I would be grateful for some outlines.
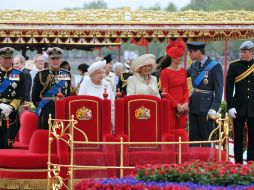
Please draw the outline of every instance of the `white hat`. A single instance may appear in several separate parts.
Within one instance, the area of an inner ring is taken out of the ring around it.
[[[87,71],[88,75],[90,75],[97,70],[102,69],[105,67],[106,63],[106,62],[104,59],[103,61],[99,61],[92,63],[89,67]]]
[[[240,47],[240,50],[248,50],[254,48],[254,45],[252,41],[246,41],[242,43]]]
[[[140,68],[146,65],[152,65],[153,67],[152,71],[151,72],[151,73],[155,71],[156,67],[156,57],[152,54],[146,54],[142,55],[137,58],[134,61],[133,60],[131,65],[130,68],[133,73],[136,72],[138,72]]]

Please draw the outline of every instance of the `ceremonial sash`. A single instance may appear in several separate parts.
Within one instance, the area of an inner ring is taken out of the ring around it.
[[[235,83],[239,82],[245,78],[254,71],[254,64],[250,67],[244,72],[235,78]]]
[[[218,62],[213,60],[213,61],[210,62],[200,73],[194,81],[193,84],[194,88],[197,88],[201,82],[204,78],[205,76],[205,72],[211,70],[214,66],[218,64]]]
[[[52,97],[56,95],[58,93],[59,89],[63,89],[62,88],[65,84],[66,80],[63,80],[59,81],[60,82],[54,84],[54,86],[45,93],[45,97]],[[42,108],[51,100],[46,99],[44,99],[40,101],[38,107],[36,109],[36,114],[39,118]]]
[[[1,85],[0,86],[0,93],[3,93],[8,87],[13,81],[14,83],[14,80],[10,80],[9,78],[11,77],[8,77],[3,80]],[[9,76],[13,75],[14,76],[21,74],[20,73],[20,71],[16,70],[12,70]]]

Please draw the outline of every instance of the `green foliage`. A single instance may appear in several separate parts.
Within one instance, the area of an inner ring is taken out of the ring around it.
[[[236,0],[191,0],[191,2],[186,6],[181,9],[182,10],[188,10],[190,9],[200,11],[198,10],[208,11],[227,10],[244,10],[253,11],[254,9],[254,7],[253,0],[240,0],[242,1]]]
[[[83,9],[106,9],[107,7],[107,3],[103,0],[96,0],[94,1],[93,1],[89,3],[84,3]]]
[[[168,5],[165,9],[165,11],[167,11],[171,12],[172,10],[172,12],[177,11],[177,8],[175,4],[171,2],[170,1]]]

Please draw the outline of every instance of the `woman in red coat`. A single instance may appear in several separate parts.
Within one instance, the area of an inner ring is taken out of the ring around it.
[[[186,70],[180,67],[181,62],[182,64],[183,57],[185,53],[185,45],[183,41],[179,40],[175,40],[170,42],[166,49],[166,54],[171,58],[171,62],[169,66],[161,71],[160,75],[161,85],[162,90],[167,93],[166,97],[170,100],[171,109],[171,113],[170,117],[171,121],[171,126],[175,129],[185,129],[187,117],[189,97],[187,82],[187,77],[186,79],[187,74]]]

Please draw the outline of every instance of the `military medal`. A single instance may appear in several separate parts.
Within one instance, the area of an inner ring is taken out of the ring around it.
[[[205,71],[205,76],[203,81],[206,86],[208,83],[208,71]]]

